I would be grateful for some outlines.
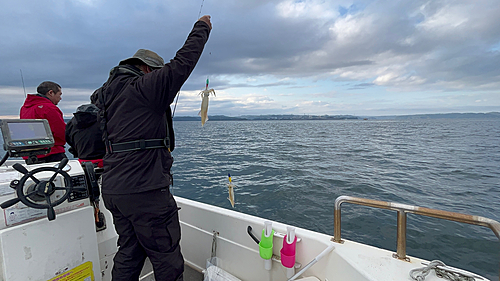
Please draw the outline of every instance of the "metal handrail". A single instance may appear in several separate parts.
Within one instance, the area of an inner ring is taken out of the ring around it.
[[[340,196],[335,200],[334,219],[334,237],[333,242],[342,243],[341,236],[341,204],[345,202],[360,205],[384,209],[394,210],[398,212],[397,223],[397,253],[393,255],[396,258],[403,260],[409,260],[406,256],[406,227],[407,213],[411,213],[431,217],[464,223],[489,227],[495,234],[500,241],[500,223],[494,220],[485,217],[469,215],[427,208],[409,205],[390,202],[347,196]]]

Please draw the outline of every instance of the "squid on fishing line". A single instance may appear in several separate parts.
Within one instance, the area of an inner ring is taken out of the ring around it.
[[[200,94],[202,98],[201,109],[198,114],[201,118],[202,127],[208,119],[208,109],[209,99],[209,95],[212,94],[215,96],[215,92],[214,89],[208,89],[209,81],[207,77],[206,85],[205,89],[198,94]]]
[[[230,175],[231,174],[228,174],[229,182],[227,185],[228,185],[228,199],[230,202],[232,207],[234,208],[235,199],[234,198],[234,185],[232,183],[232,179]]]

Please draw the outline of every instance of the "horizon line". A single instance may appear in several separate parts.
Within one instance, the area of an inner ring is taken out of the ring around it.
[[[427,113],[405,114],[400,114],[378,115],[364,115],[342,114],[283,114],[250,114],[234,116],[232,115],[217,114],[213,115],[207,115],[210,116],[220,116],[236,118],[240,117],[249,116],[342,116],[365,117],[380,117],[403,116],[408,116],[431,115],[435,115],[458,114],[500,114],[500,112],[496,111],[489,112],[460,112],[438,113]],[[19,119],[19,115],[0,115],[0,119]],[[201,118],[200,116],[186,115],[174,116],[175,117],[182,117]],[[63,118],[72,118],[74,115],[64,115]]]

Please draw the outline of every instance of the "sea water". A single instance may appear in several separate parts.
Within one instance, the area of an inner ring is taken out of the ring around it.
[[[433,119],[429,120],[384,120],[288,121],[209,121],[202,127],[200,122],[175,122],[176,147],[173,153],[174,195],[230,209],[227,187],[229,173],[235,186],[235,210],[241,212],[332,235],[334,202],[338,196],[345,195],[399,203],[487,217],[500,222],[500,120],[468,119]],[[498,280],[500,257],[500,242],[489,228],[408,214],[407,254],[430,260],[440,260],[448,265],[466,269],[494,280]],[[397,212],[349,204],[342,204],[342,238],[396,251],[396,226]]]

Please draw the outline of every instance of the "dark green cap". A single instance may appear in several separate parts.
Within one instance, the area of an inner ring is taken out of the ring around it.
[[[139,60],[143,62],[145,64],[153,68],[161,68],[164,66],[164,62],[163,58],[159,56],[159,55],[152,51],[144,49],[139,49],[132,57],[121,61],[118,65],[131,64],[135,60]]]

